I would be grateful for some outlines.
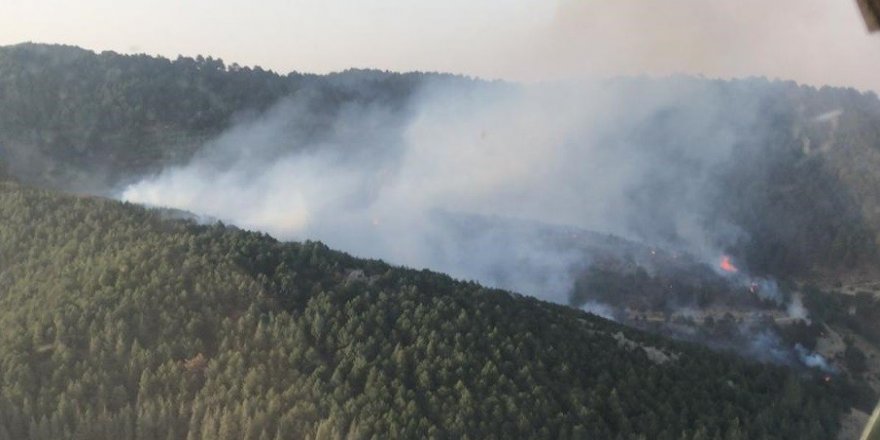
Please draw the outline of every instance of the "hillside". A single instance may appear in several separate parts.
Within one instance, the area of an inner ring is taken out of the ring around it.
[[[169,438],[381,437],[392,431],[404,437],[569,437],[730,438],[829,438],[850,405],[867,412],[880,386],[880,272],[880,100],[872,93],[755,78],[725,81],[689,77],[612,79],[592,84],[510,84],[439,74],[353,70],[328,75],[282,74],[205,57],[168,59],[51,45],[25,44],[0,48],[0,179],[22,182],[3,186],[0,204],[0,323],[8,330],[0,339],[0,437]],[[563,307],[439,275],[351,257],[316,242],[289,243],[224,225],[201,226],[174,218],[215,218],[287,239],[319,239],[358,255],[432,269],[574,307]],[[796,366],[798,372],[746,363],[687,344],[669,343],[665,335],[770,363]],[[176,208],[157,211],[86,196],[93,194]],[[575,309],[590,310],[653,334],[631,331]],[[735,275],[718,269],[721,256],[740,269]]]
[[[281,98],[298,94],[319,97],[323,106],[312,108],[309,121],[301,121],[312,135],[319,135],[327,120],[347,103],[376,101],[395,105],[410,93],[420,76],[351,71],[322,77],[296,73],[282,75],[256,67],[243,67],[210,57],[179,57],[174,60],[143,55],[123,55],[108,51],[98,54],[72,46],[29,44],[0,47],[0,157],[14,164],[19,178],[31,183],[103,193],[115,185],[158,170],[165,165],[181,163],[190,158],[206,140],[219,134],[236,121],[253,117],[267,110]]]
[[[356,259],[315,242],[288,243],[223,225],[202,226],[129,204],[94,198],[62,195],[8,183],[0,187],[0,324],[5,330],[0,337],[0,439],[97,438],[261,438],[607,438],[832,439],[849,392],[843,382],[744,361],[634,331],[586,313],[435,274],[390,266],[378,261]]]
[[[469,98],[475,103],[523,93],[519,85],[492,83],[439,74],[350,71],[330,75],[281,74],[206,57],[167,59],[142,55],[99,54],[69,46],[24,44],[0,48],[0,159],[19,180],[36,185],[108,195],[118,193],[126,185],[198,159],[218,169],[253,168],[256,174],[302,150],[330,150],[334,143],[366,158],[382,158],[381,170],[402,162],[397,149],[426,90],[442,82],[454,98],[448,104],[466,113]],[[840,88],[817,88],[761,79],[715,81],[693,78],[644,79],[623,77],[597,87],[614,95],[607,128],[599,127],[600,156],[633,155],[655,166],[621,188],[622,200],[630,209],[613,220],[630,237],[673,247],[691,244],[682,224],[711,231],[707,245],[723,248],[755,273],[829,281],[841,278],[870,282],[876,275],[880,224],[880,102],[875,94]],[[227,153],[206,148],[234,128],[249,124],[259,130],[272,117],[280,118],[271,146],[260,145],[262,138],[238,142],[231,163]],[[733,139],[727,159],[701,162],[729,138]],[[597,186],[583,173],[566,176],[568,186]],[[676,92],[669,101],[645,111],[642,101]],[[364,120],[352,119],[358,113],[368,113]],[[488,138],[485,126],[479,137]]]

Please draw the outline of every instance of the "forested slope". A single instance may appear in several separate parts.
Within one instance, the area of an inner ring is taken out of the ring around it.
[[[622,115],[639,115],[641,96],[652,96],[686,82],[694,93],[648,117],[622,122],[626,129],[604,141],[609,144],[646,146],[632,153],[660,164],[642,185],[627,189],[627,197],[649,214],[630,219],[635,237],[679,239],[669,213],[681,209],[682,200],[669,196],[686,191],[678,177],[702,173],[712,176],[701,196],[711,200],[697,214],[712,230],[726,224],[738,232],[739,243],[725,243],[729,252],[755,272],[786,276],[838,275],[850,271],[876,272],[880,237],[880,102],[875,94],[840,88],[818,88],[762,79],[715,81],[693,78],[675,80],[630,78],[609,81],[607,85],[629,99],[619,103]],[[202,146],[239,122],[258,119],[282,100],[300,106],[285,123],[283,150],[321,144],[321,137],[331,135],[338,117],[353,109],[375,109],[388,116],[380,126],[361,128],[383,133],[406,126],[405,121],[412,116],[412,99],[426,83],[453,82],[457,88],[487,88],[490,83],[450,75],[369,71],[348,71],[330,75],[285,74],[231,64],[209,57],[169,59],[109,52],[96,53],[69,46],[24,44],[0,48],[0,162],[8,162],[11,174],[30,184],[105,194],[173,165],[185,164]],[[675,159],[683,144],[709,142],[693,133],[694,115],[718,113],[711,133],[733,132],[740,138],[724,166],[697,172],[688,161]],[[745,127],[734,116],[740,104],[756,110]],[[382,134],[364,132],[351,137],[380,140],[377,144],[389,144]],[[255,145],[241,145],[242,155]],[[278,151],[274,161],[291,151]],[[517,85],[503,84],[499,88],[516,89]],[[349,147],[363,148],[367,141]]]
[[[440,274],[392,267],[381,262],[356,259],[314,243],[281,243],[267,236],[218,225],[206,226],[166,218],[172,214],[101,199],[61,195],[8,183],[0,186],[0,407],[0,439],[108,438],[255,439],[294,438],[482,438],[831,439],[844,408],[842,385],[776,367],[757,365],[634,331],[573,309],[454,280]]]
[[[422,75],[351,71],[325,76],[292,73],[283,75],[257,67],[243,67],[210,57],[179,57],[173,60],[145,55],[124,55],[109,51],[98,54],[72,46],[29,44],[0,47],[0,153],[16,165],[16,175],[27,181],[37,184],[101,192],[120,182],[157,171],[160,167],[185,161],[206,141],[229,127],[233,122],[260,114],[282,98],[300,93],[319,97],[320,107],[311,108],[310,129],[319,134],[324,122],[347,103],[374,101],[396,106],[410,93]]]

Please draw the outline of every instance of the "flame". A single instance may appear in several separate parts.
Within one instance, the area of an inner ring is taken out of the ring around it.
[[[725,272],[731,273],[735,273],[739,271],[737,267],[731,262],[731,258],[725,254],[721,259],[719,267]]]

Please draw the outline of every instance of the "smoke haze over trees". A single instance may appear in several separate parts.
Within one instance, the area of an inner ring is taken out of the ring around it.
[[[749,271],[778,274],[805,274],[824,269],[854,269],[876,262],[876,215],[864,208],[871,198],[860,199],[837,162],[837,155],[848,157],[862,145],[850,146],[834,138],[841,119],[880,118],[877,97],[839,90],[820,91],[757,79],[725,82],[678,77],[663,80],[623,79],[608,82],[525,86],[446,80],[424,75],[419,86],[389,102],[382,98],[352,99],[326,113],[328,89],[301,88],[259,117],[236,125],[208,143],[184,166],[174,166],[121,190],[123,199],[189,210],[290,238],[317,238],[360,255],[373,255],[409,265],[431,267],[492,283],[491,261],[509,267],[506,257],[556,252],[526,233],[513,239],[521,246],[482,256],[459,250],[463,238],[446,223],[449,214],[478,214],[603,232],[692,254],[713,265],[722,253],[733,253]],[[372,90],[371,76],[384,74],[348,73],[356,90]],[[529,293],[560,300],[553,287],[536,285]],[[571,264],[570,257],[562,254],[550,256],[564,272]],[[832,121],[820,116],[837,111]]]
[[[760,275],[809,275],[831,270],[855,271],[874,264],[880,220],[880,181],[860,169],[880,162],[876,146],[880,104],[874,94],[842,89],[816,89],[766,80],[711,81],[685,77],[529,85],[484,82],[446,75],[352,71],[326,76],[291,73],[285,76],[207,58],[167,60],[143,56],[98,55],[72,47],[21,45],[3,48],[0,119],[2,156],[20,181],[118,196],[128,200],[181,209],[292,239],[319,239],[358,255],[385,258],[398,264],[427,267],[566,304],[576,277],[597,255],[558,236],[600,232],[695,256],[699,262],[715,265],[722,254],[731,254],[745,270]]]
[[[577,310],[463,282],[436,273],[397,268],[375,260],[356,259],[317,243],[282,243],[262,234],[165,218],[169,213],[102,199],[60,195],[8,183],[0,184],[0,263],[5,268],[0,279],[0,322],[7,331],[0,333],[0,439],[271,438],[366,438],[394,433],[406,438],[634,438],[781,438],[822,439],[833,437],[851,392],[843,381],[827,383],[815,374],[802,375],[780,367],[763,366],[635,331]]]
[[[353,70],[330,75],[280,74],[202,57],[173,59],[88,52],[74,47],[26,44],[0,48],[0,179],[20,182],[3,186],[3,282],[9,289],[8,334],[0,353],[9,392],[0,404],[0,428],[38,438],[80,430],[84,420],[102,420],[107,432],[134,430],[249,430],[250,435],[407,432],[459,434],[501,432],[560,437],[590,426],[594,437],[664,431],[670,438],[720,435],[756,438],[785,426],[791,436],[824,438],[837,429],[837,416],[851,404],[864,408],[873,397],[869,358],[852,342],[833,360],[818,354],[818,340],[829,332],[848,332],[878,346],[874,297],[831,298],[803,281],[876,275],[880,217],[880,102],[875,94],[836,88],[813,88],[759,78],[723,81],[683,76],[533,84],[491,82],[451,75]],[[800,378],[773,366],[757,377],[752,366],[687,345],[628,330],[571,309],[490,289],[499,288],[583,309],[636,327],[777,363],[809,365]],[[534,408],[509,407],[505,416],[476,409],[450,422],[458,408],[442,401],[466,400],[477,390],[483,404],[523,397],[502,378],[547,398]],[[685,422],[670,415],[698,407],[724,383],[735,391],[717,419]],[[626,400],[658,384],[704,391],[668,401],[621,401],[605,409],[606,394]],[[488,286],[350,257],[313,242],[284,244],[237,227],[270,233],[281,240],[317,240],[359,257],[439,271]],[[268,359],[289,363],[295,374],[274,385],[258,385]],[[105,196],[163,208],[157,212],[105,200],[55,195],[33,186]],[[464,366],[491,362],[503,377],[470,384]],[[426,379],[419,374],[449,355],[458,356],[445,375]],[[559,385],[579,382],[596,395],[565,396]],[[674,367],[672,375],[641,377],[657,363]],[[369,409],[366,390],[393,406]],[[467,358],[487,347],[506,347],[488,358]],[[352,366],[342,359],[363,347],[365,359]],[[582,377],[605,370],[626,372],[627,377]],[[114,374],[87,359],[103,359],[123,372]],[[81,407],[71,404],[86,395],[100,396]],[[811,408],[798,416],[788,410],[803,404]],[[441,339],[459,348],[438,352]],[[426,316],[423,309],[442,310],[442,317]],[[541,372],[512,372],[524,364]],[[600,363],[599,352],[619,357]],[[45,383],[34,371],[55,375]],[[252,408],[235,404],[253,396]]]
[[[327,238],[354,226],[352,235],[365,236],[395,229],[394,222],[422,221],[438,210],[505,216],[610,233],[655,244],[677,246],[713,261],[720,250],[732,250],[756,271],[804,272],[831,265],[856,266],[873,258],[878,226],[876,182],[855,176],[857,167],[876,161],[877,97],[841,89],[814,89],[760,79],[726,82],[679,78],[663,80],[623,80],[600,84],[552,84],[535,87],[485,83],[447,76],[354,71],[326,77],[296,74],[282,76],[256,68],[245,69],[210,58],[169,60],[87,52],[72,48],[23,45],[3,49],[2,153],[21,180],[89,191],[122,190],[140,176],[164,173],[128,190],[143,201],[199,211],[194,195],[226,194],[230,182],[252,180],[205,214],[297,238]],[[447,237],[431,238],[432,219],[410,236],[413,249],[386,250],[355,237],[337,238],[334,244],[365,255],[376,254],[406,264],[431,266],[442,261],[422,251]],[[295,223],[306,211],[322,228]],[[278,221],[260,212],[260,204],[279,210]],[[485,185],[480,194],[462,194],[477,185]],[[342,216],[357,225],[331,225]],[[333,195],[305,194],[311,186]],[[393,224],[371,230],[374,219]],[[815,119],[832,111],[831,120]],[[285,200],[266,199],[282,194]]]

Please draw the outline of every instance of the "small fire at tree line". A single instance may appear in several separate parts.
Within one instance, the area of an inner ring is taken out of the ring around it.
[[[725,254],[721,259],[719,266],[724,272],[731,273],[736,273],[740,270],[731,262],[731,258]]]

